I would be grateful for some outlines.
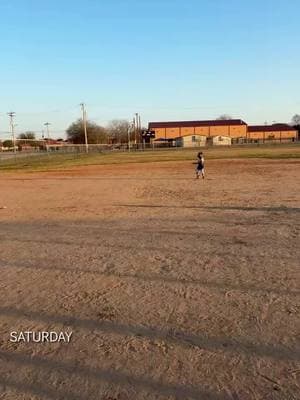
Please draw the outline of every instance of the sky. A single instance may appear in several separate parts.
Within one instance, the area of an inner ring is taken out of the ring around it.
[[[66,128],[81,115],[79,103],[86,103],[88,119],[104,126],[112,119],[132,119],[135,112],[140,113],[143,125],[147,127],[148,121],[159,121],[213,119],[224,113],[244,120],[250,124],[289,122],[294,114],[300,113],[300,84],[299,73],[300,57],[299,0],[138,0],[59,0],[0,0],[0,139],[8,135],[9,123],[7,112],[15,111],[16,132],[32,130],[41,135],[45,122],[51,123],[50,128],[53,137],[62,137]]]

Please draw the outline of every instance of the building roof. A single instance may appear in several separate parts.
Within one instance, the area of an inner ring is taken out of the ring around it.
[[[256,125],[248,126],[248,132],[264,132],[285,131],[291,131],[296,130],[295,128],[287,124],[281,123],[276,123],[278,124],[266,125]]]
[[[192,121],[182,121],[160,122],[149,122],[149,130],[156,128],[166,128],[185,127],[189,127],[210,126],[218,126],[239,125],[246,125],[246,123],[240,119],[230,119],[228,120],[214,120]]]

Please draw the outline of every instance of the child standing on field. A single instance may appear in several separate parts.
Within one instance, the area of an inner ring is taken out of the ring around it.
[[[199,178],[201,174],[202,178],[203,179],[205,178],[204,169],[204,157],[202,152],[199,152],[197,156],[196,176],[196,179],[200,179]]]

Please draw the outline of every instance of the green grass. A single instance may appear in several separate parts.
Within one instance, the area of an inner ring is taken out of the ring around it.
[[[195,160],[198,149],[169,149],[167,150],[162,150],[139,152],[118,152],[82,154],[47,154],[23,157],[0,161],[0,171],[46,171],[61,170],[78,166],[118,164],[155,162],[164,161],[174,161]],[[300,145],[295,144],[291,145],[281,145],[253,147],[247,147],[215,148],[203,149],[206,159],[226,159],[230,158],[237,159],[254,158],[281,159],[300,158]]]

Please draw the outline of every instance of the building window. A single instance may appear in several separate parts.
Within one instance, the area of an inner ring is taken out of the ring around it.
[[[193,135],[192,138],[192,142],[196,142],[196,136]]]

